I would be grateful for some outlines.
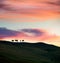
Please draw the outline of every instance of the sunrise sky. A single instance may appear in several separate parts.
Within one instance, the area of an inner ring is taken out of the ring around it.
[[[17,40],[23,39],[28,42],[41,42],[41,41],[46,43],[51,44],[58,46],[60,46],[60,17],[59,19],[60,15],[60,11],[59,7],[60,5],[59,0],[51,0],[53,1],[49,0],[0,0],[0,40],[9,40],[9,41],[13,39],[19,39]]]

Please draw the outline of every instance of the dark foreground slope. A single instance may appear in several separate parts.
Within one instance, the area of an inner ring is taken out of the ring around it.
[[[60,63],[60,59],[59,61],[60,57],[60,48],[55,46],[42,43],[33,43],[35,44],[31,43],[13,43],[4,41],[0,41],[0,63]]]

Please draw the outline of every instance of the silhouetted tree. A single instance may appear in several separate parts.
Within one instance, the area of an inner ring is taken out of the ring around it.
[[[24,42],[24,40],[21,41]]]
[[[14,42],[14,40],[11,41]]]
[[[21,43],[21,40],[20,41]]]
[[[17,42],[18,42],[18,40],[14,40]]]

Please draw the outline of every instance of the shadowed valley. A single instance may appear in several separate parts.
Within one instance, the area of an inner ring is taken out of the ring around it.
[[[46,44],[41,42],[39,43],[28,43],[24,42],[20,43],[16,42],[2,41],[0,41],[0,63],[60,63],[60,59],[59,61],[60,55],[60,47],[59,47],[52,45]]]

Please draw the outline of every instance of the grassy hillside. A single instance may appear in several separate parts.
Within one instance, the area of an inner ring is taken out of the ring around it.
[[[42,43],[13,43],[5,41],[0,41],[0,63],[60,63],[60,48],[55,46]]]

